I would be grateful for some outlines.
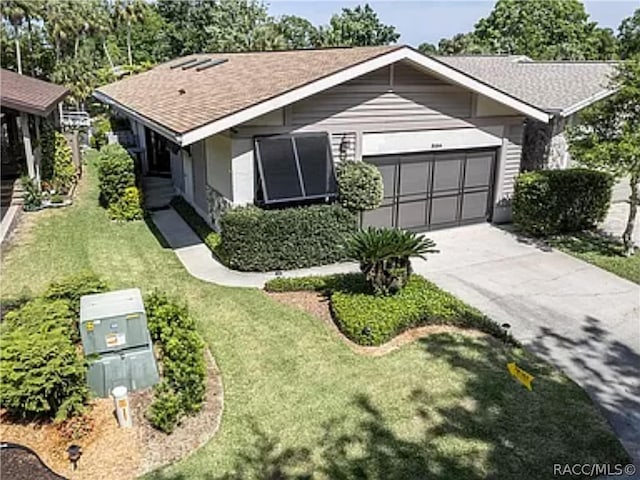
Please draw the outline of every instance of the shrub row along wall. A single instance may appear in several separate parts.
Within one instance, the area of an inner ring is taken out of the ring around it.
[[[613,183],[613,177],[607,173],[586,169],[577,168],[565,170],[545,170],[523,173],[517,179],[512,203],[514,224],[523,230],[534,235],[548,235],[580,231],[593,228],[596,224],[604,219],[609,208]]]
[[[162,382],[155,387],[156,395],[147,412],[147,417],[153,426],[167,433],[171,433],[185,415],[197,413],[201,409],[205,394],[205,383],[206,369],[204,357],[204,343],[197,331],[195,322],[184,306],[168,299],[165,295],[154,292],[145,298],[145,307],[147,314],[150,335],[160,350],[162,366]]]
[[[100,200],[103,205],[108,208],[109,216],[114,220],[127,221],[136,220],[142,218],[142,201],[140,192],[136,185],[135,167],[133,159],[123,147],[117,144],[103,146],[98,157],[98,170],[100,194]]]
[[[252,206],[235,208],[226,212],[221,221],[221,241],[228,265],[232,268],[245,271],[262,271],[300,268],[337,262],[345,259],[345,253],[342,246],[345,237],[356,230],[357,225],[355,215],[338,205],[315,205],[278,210],[263,210]]]

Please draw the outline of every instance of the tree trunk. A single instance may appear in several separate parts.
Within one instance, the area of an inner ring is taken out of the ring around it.
[[[131,24],[130,20],[127,24],[127,39],[128,59],[129,65],[132,66],[133,64],[132,60],[131,41]]]
[[[633,232],[639,203],[640,203],[639,192],[639,187],[640,177],[636,176],[631,176],[630,182],[631,192],[629,199],[629,213],[625,230],[622,236],[626,256],[631,256],[634,252]]]
[[[111,57],[108,51],[107,44],[106,46],[106,41],[103,40],[102,44],[103,48],[104,51],[109,63],[112,70],[113,72],[114,66],[114,65]]]
[[[15,43],[16,48],[16,52],[17,70],[19,74],[22,74],[22,67],[21,56],[20,43],[18,38],[16,38]]]

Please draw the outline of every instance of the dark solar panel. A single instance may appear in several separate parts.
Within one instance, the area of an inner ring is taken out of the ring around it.
[[[221,64],[225,63],[229,60],[227,59],[217,59],[213,60],[209,63],[200,67],[196,68],[196,71],[200,72],[201,71]]]
[[[324,196],[336,193],[336,185],[328,138],[328,135],[315,135],[311,136],[297,136],[293,138],[296,145],[303,182],[305,190],[306,196]]]
[[[199,59],[195,58],[193,58],[170,66],[170,69],[173,69],[185,66],[197,61]]]
[[[292,143],[290,137],[269,137],[256,139],[258,158],[265,199],[265,203],[303,197],[303,193],[300,184],[295,156]]]

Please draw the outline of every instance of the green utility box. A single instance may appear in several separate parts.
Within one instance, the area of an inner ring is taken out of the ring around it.
[[[91,390],[100,397],[108,397],[116,386],[126,386],[128,391],[133,391],[149,387],[159,382],[159,375],[152,347],[147,347],[130,349],[115,353],[104,354],[94,361],[90,363],[87,375],[87,381]]]
[[[80,331],[83,347],[86,355],[99,354],[123,350],[129,348],[146,346],[149,342],[146,316],[141,293],[139,289],[123,290],[85,296],[81,297],[80,314]]]
[[[159,381],[159,374],[147,325],[147,320],[141,293],[138,288],[83,296],[80,302],[80,322],[79,326],[84,352],[89,358],[89,368],[87,374],[87,382],[94,393],[101,397],[108,397],[115,386],[126,386],[129,391],[133,391],[151,386]]]

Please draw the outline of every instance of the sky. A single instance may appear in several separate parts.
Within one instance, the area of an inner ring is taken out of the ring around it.
[[[436,45],[441,38],[450,37],[457,33],[464,33],[472,30],[477,20],[489,14],[495,2],[486,0],[390,0],[386,1],[368,1],[383,23],[394,25],[401,34],[399,43],[416,46],[425,41]],[[335,0],[268,0],[270,14],[276,16],[286,14],[300,16],[306,18],[316,25],[327,24],[332,14],[338,12],[344,7],[352,8],[366,2]],[[602,27],[609,27],[616,31],[622,19],[631,15],[635,9],[640,8],[640,0],[584,0],[585,7],[592,20],[597,22]]]

